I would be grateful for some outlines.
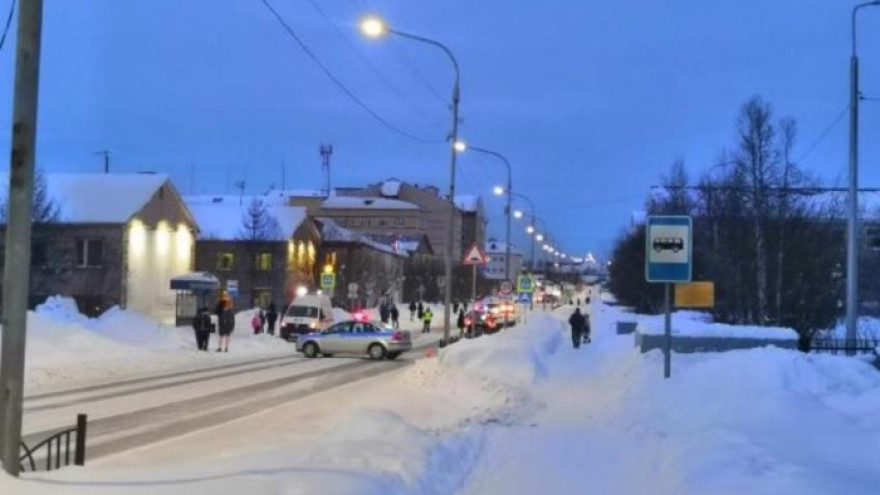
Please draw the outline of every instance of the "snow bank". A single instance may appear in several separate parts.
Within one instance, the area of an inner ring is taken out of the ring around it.
[[[693,311],[675,311],[672,316],[672,334],[677,336],[698,337],[750,338],[755,339],[788,340],[797,340],[798,336],[796,332],[789,328],[732,325],[713,322],[710,314]],[[664,333],[664,315],[634,315],[639,323],[637,332],[648,335],[659,335]]]
[[[857,334],[858,338],[880,340],[880,318],[862,316],[858,319],[857,328]],[[846,324],[845,320],[841,320],[836,327],[831,330],[826,332],[822,332],[820,336],[826,338],[830,338],[845,339],[846,335]]]
[[[470,340],[463,340],[442,350],[439,360],[442,366],[464,370],[474,375],[512,385],[527,386],[546,376],[547,372],[546,360],[557,350],[565,327],[559,320],[549,315],[539,313],[531,316],[526,325],[519,325],[498,334]]]

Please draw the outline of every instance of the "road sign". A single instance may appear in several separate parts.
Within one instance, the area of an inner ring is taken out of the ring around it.
[[[505,281],[501,283],[499,290],[500,295],[510,295],[513,291],[513,284],[509,281]]]
[[[321,273],[320,280],[320,285],[321,289],[326,290],[331,290],[335,289],[336,281],[336,275],[333,271],[329,273]]]
[[[469,266],[482,265],[487,264],[487,260],[485,255],[475,242],[468,250],[465,255],[461,264]]]
[[[674,298],[675,306],[681,308],[713,308],[715,303],[714,282],[692,282],[685,284],[676,284]]]
[[[226,289],[230,296],[237,297],[239,292],[239,287],[238,280],[227,280],[226,285]]]
[[[518,277],[517,284],[517,293],[533,293],[535,290],[535,284],[534,280],[532,276],[527,274],[523,274]]]
[[[690,282],[692,278],[692,219],[687,216],[649,216],[646,228],[646,280],[651,283],[673,283]]]

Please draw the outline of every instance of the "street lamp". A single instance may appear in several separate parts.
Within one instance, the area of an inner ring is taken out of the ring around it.
[[[536,231],[535,230],[534,226],[530,224],[530,225],[527,226],[526,231],[528,234],[532,234]]]
[[[459,140],[455,142],[453,146],[455,151],[460,153],[466,151],[467,149],[467,144],[464,142]]]
[[[535,239],[539,242],[543,242],[544,238],[544,235],[540,233],[538,233],[535,237]],[[547,246],[548,245],[545,245],[545,249]]]
[[[872,6],[880,6],[880,0],[859,4],[853,7],[851,21],[852,49],[850,69],[850,107],[849,150],[849,172],[847,242],[846,326],[846,345],[848,353],[852,353],[857,333],[858,303],[858,232],[859,226],[858,213],[858,139],[859,83],[858,79],[859,71],[859,62],[857,54],[856,35],[856,24],[857,14],[861,9]]]
[[[454,227],[457,208],[455,202],[456,158],[457,159],[459,113],[460,91],[460,72],[459,65],[452,51],[445,45],[435,40],[393,29],[386,23],[378,17],[371,16],[364,18],[361,22],[361,30],[367,37],[376,38],[391,34],[422,43],[431,45],[443,51],[448,57],[454,69],[454,79],[451,110],[452,125],[449,137],[450,151],[450,170],[449,205],[450,209],[446,251],[445,255],[444,326],[444,342],[449,343],[451,321],[452,275],[453,259],[454,255],[455,231]]]
[[[500,196],[504,194],[505,190],[500,186],[495,186],[493,189],[493,193],[498,196]]]
[[[521,219],[523,216],[523,212],[519,210],[515,210],[513,214],[514,218],[519,219]]]

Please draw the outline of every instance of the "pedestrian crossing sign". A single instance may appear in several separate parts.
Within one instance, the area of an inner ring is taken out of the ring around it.
[[[523,274],[518,277],[517,284],[517,292],[522,294],[523,293],[533,293],[535,289],[535,285],[534,280],[531,275]]]
[[[335,289],[336,281],[336,274],[332,272],[328,273],[321,273],[320,279],[320,283],[321,289],[326,290],[331,290]]]

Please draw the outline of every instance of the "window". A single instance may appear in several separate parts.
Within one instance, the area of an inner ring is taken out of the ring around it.
[[[388,225],[388,221],[384,218],[381,218],[377,219],[377,226],[380,227],[387,227]]]
[[[271,271],[273,266],[273,257],[272,253],[267,252],[263,252],[255,255],[255,259],[254,263],[258,271]]]
[[[406,224],[406,219],[402,217],[400,217],[396,219],[396,226],[400,227],[404,227]]]
[[[224,252],[218,254],[217,265],[217,269],[227,271],[232,270],[234,266],[234,254],[230,252]]]
[[[98,267],[102,266],[103,252],[103,240],[99,239],[79,239],[77,242],[77,267]]]
[[[48,263],[48,242],[41,240],[33,241],[31,251],[31,265],[34,267],[45,267]]]

